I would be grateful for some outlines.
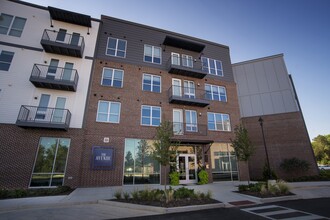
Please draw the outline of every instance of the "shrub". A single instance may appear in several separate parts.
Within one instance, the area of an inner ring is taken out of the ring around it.
[[[289,192],[289,187],[285,181],[281,180],[280,179],[277,183],[277,186],[281,194],[288,194]]]
[[[239,192],[242,192],[250,190],[249,189],[249,185],[239,185],[238,188]]]
[[[121,191],[117,191],[114,193],[114,197],[119,200],[120,199],[122,198],[122,192]]]
[[[261,190],[262,185],[264,185],[264,183],[260,182],[256,183],[254,183],[253,185],[253,183],[248,185],[249,191],[254,192],[260,192]]]
[[[130,196],[128,192],[124,192],[123,195],[124,199],[127,200],[128,200]]]
[[[212,191],[208,190],[206,194],[206,198],[209,199],[213,198],[212,197]]]
[[[177,199],[189,198],[193,198],[194,196],[194,189],[190,189],[183,187],[180,188],[176,190],[175,190],[174,194],[174,198]]]
[[[261,186],[260,193],[262,195],[267,195],[268,194],[268,190],[267,189],[266,184],[265,184]]]
[[[200,185],[207,184],[208,182],[208,174],[206,170],[202,169],[198,174],[199,180],[198,184]]]
[[[272,195],[277,195],[281,192],[280,191],[277,185],[275,184],[269,184],[268,187],[268,192]]]
[[[268,180],[269,172],[268,166],[266,162],[263,168],[263,171],[262,176],[263,174],[263,180]],[[275,172],[270,168],[271,175],[272,179],[277,179],[277,176]]]
[[[177,186],[175,185],[179,185],[179,173],[175,171],[176,172],[172,172],[169,174],[170,180],[170,185]]]
[[[290,174],[297,174],[306,172],[310,168],[310,164],[307,161],[295,157],[288,159],[284,159],[280,165],[281,170],[282,169],[286,172]]]
[[[135,191],[131,192],[131,193],[133,200],[139,200],[139,192],[138,191]]]

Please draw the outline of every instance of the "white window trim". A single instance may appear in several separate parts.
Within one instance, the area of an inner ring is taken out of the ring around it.
[[[146,44],[144,44],[144,48],[143,61],[147,63],[150,63],[161,65],[162,63],[162,48],[160,47],[150,45]],[[145,50],[145,46],[147,46],[151,47],[151,52],[152,52],[151,56],[152,60],[151,63],[150,61],[146,61],[145,58],[146,55]],[[155,56],[154,55],[154,48],[158,48],[160,51],[160,63],[153,62]]]
[[[4,13],[0,13],[0,15],[3,14],[5,14],[13,17],[13,19],[11,21],[10,25],[9,25],[7,33],[5,35],[16,37],[21,37],[23,33],[24,28],[27,20],[27,18],[25,18],[9,14]],[[25,23],[22,30],[13,28],[12,27],[16,17],[17,18],[25,19]],[[12,29],[17,31],[17,30],[21,31],[21,35],[19,36],[9,35],[9,34]],[[2,27],[4,27],[3,25]]]
[[[219,76],[223,77],[224,76],[223,69],[222,61],[213,59],[212,58],[204,57],[203,58],[207,59],[207,64],[208,64],[207,68],[208,70],[208,74],[212,75]],[[210,64],[211,60],[214,62],[215,70],[216,74],[211,74],[210,68]],[[217,69],[216,61],[220,62],[221,64],[221,73],[220,75]]]
[[[182,55],[182,66],[190,68],[193,68],[193,57],[189,55],[183,54]],[[184,59],[189,60],[191,59],[192,63],[191,62],[192,66],[186,65],[185,66],[185,62],[184,61],[183,63]]]
[[[15,52],[5,50],[1,50],[0,48],[0,55],[1,55],[3,51],[8,52],[14,53],[13,54],[12,60],[9,64],[9,66],[8,70],[0,70],[1,71],[7,72],[11,70],[10,69],[12,65],[13,60],[15,55]],[[1,63],[9,63],[7,62],[1,61]]]
[[[119,102],[109,101],[103,100],[99,100],[98,103],[96,115],[96,122],[107,123],[115,124],[119,124],[120,123],[121,107],[121,103]],[[107,102],[108,104],[109,106],[109,104],[114,103],[118,103],[119,105],[118,121],[119,122],[111,122],[109,121],[109,117],[111,113],[110,112],[111,108],[111,104],[109,107],[109,112],[107,112],[107,121],[99,121],[98,118],[99,106],[100,102]]]
[[[118,38],[108,37],[107,44],[106,48],[105,55],[115,57],[122,58],[126,58],[127,48],[128,44],[127,46],[127,40],[120,39]],[[118,50],[118,41],[121,40],[126,42],[125,52],[124,50],[125,54],[124,57],[118,56],[117,57],[117,53],[118,51],[122,51],[123,50]],[[112,55],[107,53],[108,49],[113,49],[108,47],[109,45],[109,39],[114,39],[116,40],[115,55]]]
[[[152,108],[154,108],[155,107],[160,109],[160,125],[162,121],[162,110],[160,106],[143,105],[141,105],[141,106],[141,112],[140,116],[141,118],[140,125],[143,126],[159,127],[159,125],[152,125]],[[150,117],[150,124],[148,125],[142,123],[142,119],[143,117],[142,115],[143,107],[151,107],[151,111],[149,112],[151,112]]]
[[[102,72],[102,76],[100,84],[101,84],[101,86],[111,87],[116,88],[123,88],[124,80],[124,70],[107,67],[104,67]],[[123,71],[122,72],[122,80],[121,87],[117,87],[113,86],[114,78],[114,74],[115,70]],[[104,70],[107,69],[109,70],[110,68],[112,71],[112,80],[111,85],[103,85],[104,74]]]
[[[184,97],[186,95],[190,97],[188,98],[196,99],[196,87],[194,81],[188,80],[184,80],[183,83],[183,93]],[[194,93],[191,93],[190,91],[192,88]],[[185,86],[185,84],[186,82],[188,86]],[[186,87],[188,91],[186,94]],[[190,85],[193,85],[193,87],[190,87]]]
[[[188,131],[187,126],[189,123],[190,128],[195,127],[196,129],[196,131],[191,131],[191,130],[188,132],[198,132],[198,122],[197,111],[195,110],[185,110],[185,126],[187,127],[184,129]],[[187,120],[186,115],[187,117],[186,112],[190,112],[189,115],[190,120],[191,122],[193,118],[192,116],[192,112],[195,112],[196,118],[196,124],[192,123],[193,122],[188,123]]]
[[[213,117],[215,124],[215,129],[210,129],[208,125],[209,122],[207,121],[208,130],[213,131],[227,132],[231,132],[231,122],[230,115],[225,113],[221,113],[207,112],[207,117],[208,119],[208,115],[209,113],[213,115]],[[223,124],[222,130],[218,129],[217,127],[217,123],[215,115],[217,114],[220,114],[221,116],[222,126]],[[223,115],[228,115],[229,121],[229,130],[224,130],[224,124]]]
[[[204,89],[205,89],[205,93],[206,91],[205,87],[208,86],[210,86],[211,98],[211,100],[223,102],[227,102],[227,96],[226,87],[222,86],[215,85],[209,84],[205,84]],[[213,94],[213,87],[216,87],[217,89],[218,94],[219,96],[219,100],[214,99]],[[223,88],[225,93],[225,101],[221,101],[221,97],[220,88]]]
[[[155,75],[147,73],[143,73],[142,80],[142,91],[151,92],[158,93],[158,92],[153,91],[153,78],[155,77],[159,77],[160,79],[160,91],[159,93],[163,92],[162,91],[162,81],[161,76],[157,75]],[[151,91],[145,90],[143,90],[144,80],[144,76],[147,75],[151,76],[152,80],[151,81],[151,85],[150,83],[151,87]]]

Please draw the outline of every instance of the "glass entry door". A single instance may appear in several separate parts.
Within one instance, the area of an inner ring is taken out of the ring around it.
[[[197,176],[196,155],[194,154],[179,154],[177,158],[177,163],[179,175],[179,182],[180,184],[197,183]]]

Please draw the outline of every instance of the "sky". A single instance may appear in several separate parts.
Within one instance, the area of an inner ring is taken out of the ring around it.
[[[100,19],[101,14],[151,26],[211,41],[229,46],[232,63],[244,61],[283,53],[288,72],[292,75],[309,134],[311,140],[318,135],[330,134],[330,0],[93,0],[25,0],[25,1],[45,6],[51,6],[88,15]]]

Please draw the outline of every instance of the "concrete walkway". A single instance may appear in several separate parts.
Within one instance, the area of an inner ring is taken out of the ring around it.
[[[0,219],[45,219],[49,220],[54,219],[111,219],[160,214],[155,212],[146,210],[138,210],[116,207],[98,203],[98,200],[109,199],[113,198],[114,193],[118,191],[127,192],[143,189],[163,188],[163,186],[155,185],[131,186],[109,187],[87,188],[78,188],[68,196],[54,196],[14,199],[0,200]],[[213,198],[224,203],[226,207],[233,207],[230,203],[235,202],[247,201],[259,204],[265,202],[257,198],[244,195],[233,192],[237,190],[237,186],[247,182],[220,182],[204,185],[189,185],[184,187],[193,189],[200,192],[206,192],[211,191]],[[292,192],[299,198],[306,199],[313,198],[330,197],[330,182],[301,182],[297,183],[289,183]]]

